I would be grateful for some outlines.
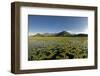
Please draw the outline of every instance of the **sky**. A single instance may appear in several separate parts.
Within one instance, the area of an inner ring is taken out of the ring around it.
[[[88,18],[86,17],[81,17],[67,16],[50,16],[36,15],[28,15],[28,31],[30,36],[32,34],[33,35],[37,33],[57,33],[62,31],[66,31],[72,33],[86,33],[87,35],[88,31],[87,33],[88,27]]]

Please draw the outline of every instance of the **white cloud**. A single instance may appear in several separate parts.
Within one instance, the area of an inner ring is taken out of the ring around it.
[[[29,32],[28,34],[29,36],[34,35],[35,35],[35,33]]]
[[[88,29],[84,29],[83,31],[74,31],[70,30],[72,31],[66,31],[72,33],[73,34],[77,34],[81,33],[88,34]]]
[[[88,29],[85,29],[83,32],[83,33],[88,34]]]

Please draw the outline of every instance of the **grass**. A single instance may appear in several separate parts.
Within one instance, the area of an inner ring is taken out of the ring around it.
[[[88,49],[87,45],[88,47],[87,41],[87,37],[35,37],[29,36],[28,41],[28,59],[29,61],[36,60],[48,60],[63,59],[72,59],[87,58],[88,56]]]

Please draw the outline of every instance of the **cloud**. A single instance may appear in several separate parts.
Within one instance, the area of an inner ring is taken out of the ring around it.
[[[87,28],[85,29],[80,31],[76,30],[71,30],[67,32],[69,32],[73,34],[77,34],[81,33],[88,34],[88,29]]]
[[[86,34],[88,34],[88,29],[85,29],[83,32]]]
[[[28,34],[29,36],[34,35],[35,35],[35,33],[29,32]]]

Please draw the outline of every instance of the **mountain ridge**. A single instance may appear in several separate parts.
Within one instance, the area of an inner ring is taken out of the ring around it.
[[[89,35],[87,34],[82,33],[74,34],[73,34],[67,31],[60,31],[62,32],[54,33],[42,33],[44,34],[38,33],[34,35],[32,35],[30,36],[37,37],[87,37]]]

